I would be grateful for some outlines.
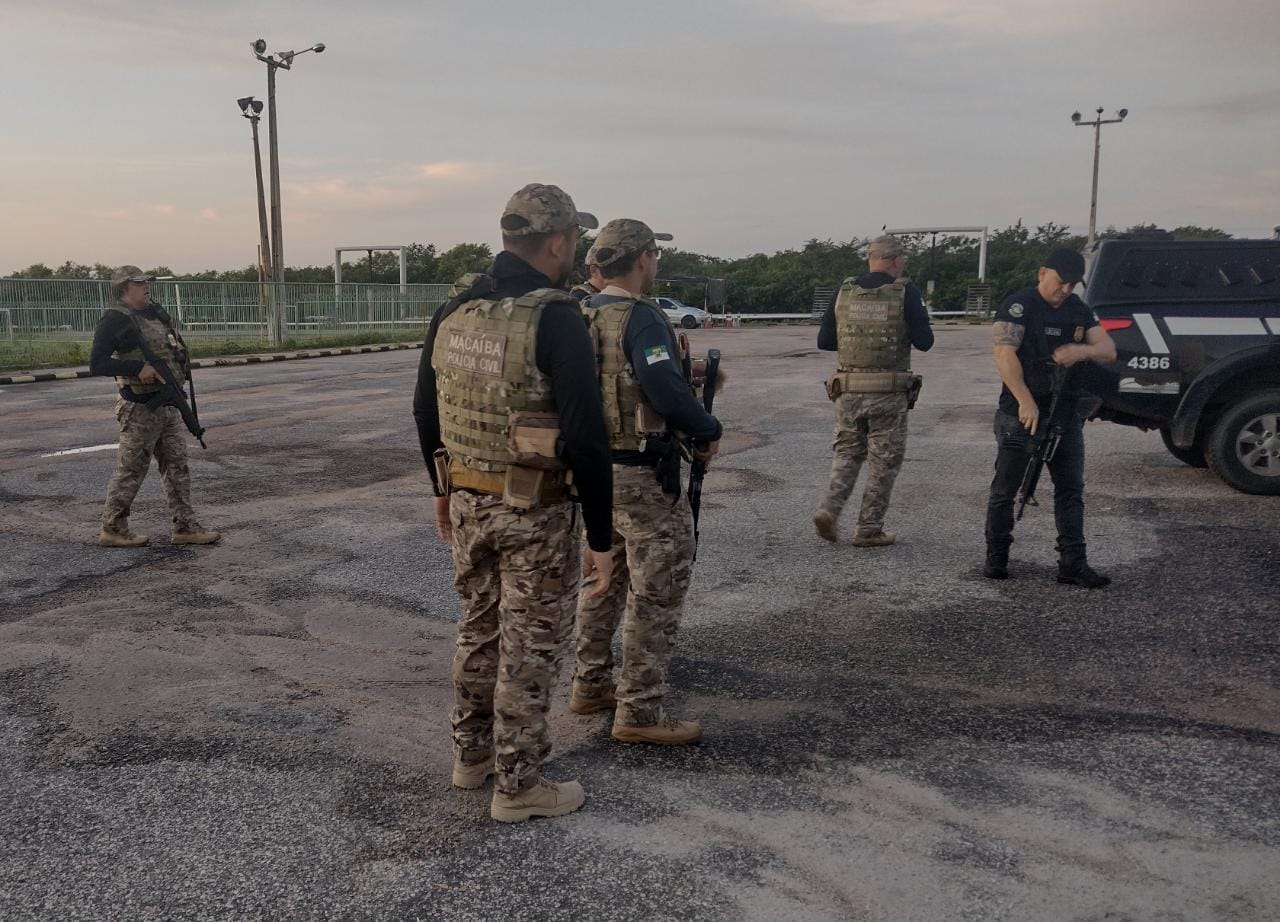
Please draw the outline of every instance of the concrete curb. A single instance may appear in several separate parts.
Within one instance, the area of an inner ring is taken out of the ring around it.
[[[196,359],[190,365],[195,369],[251,365],[314,358],[387,352],[422,348],[422,342],[410,343],[396,343],[308,350],[283,353],[271,353]],[[0,375],[0,386],[76,379],[93,377],[87,367],[74,369],[5,376]]]

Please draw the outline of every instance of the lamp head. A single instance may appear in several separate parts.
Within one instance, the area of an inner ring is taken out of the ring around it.
[[[255,54],[260,55],[264,54],[267,49],[267,44],[264,39],[259,38],[255,42],[251,43],[251,47]]]
[[[311,50],[317,53],[321,53],[324,52],[326,47],[324,43],[320,42],[312,46]]]
[[[1128,108],[1120,108],[1117,113],[1118,117],[1122,120],[1126,118],[1128,114]]]
[[[1079,123],[1082,117],[1080,111],[1074,111],[1071,116],[1071,120],[1075,123]]]

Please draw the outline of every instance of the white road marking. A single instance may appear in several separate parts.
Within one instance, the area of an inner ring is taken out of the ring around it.
[[[1265,321],[1271,333],[1276,335],[1280,335],[1280,318],[1270,318]]]
[[[94,446],[62,450],[39,456],[42,458],[47,458],[111,450],[118,448],[118,443],[111,443]]]

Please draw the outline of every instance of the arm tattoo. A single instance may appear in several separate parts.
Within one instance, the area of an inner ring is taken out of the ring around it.
[[[1022,344],[1025,333],[1024,325],[1007,321],[996,321],[993,325],[993,343],[997,346],[1008,346],[1017,348]]]

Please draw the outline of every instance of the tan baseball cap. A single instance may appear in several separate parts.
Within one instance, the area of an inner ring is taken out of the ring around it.
[[[588,265],[606,266],[629,255],[643,250],[656,241],[670,241],[674,236],[668,233],[654,233],[645,222],[633,219],[616,219],[609,222],[601,229],[588,253],[586,260]]]
[[[155,280],[155,276],[145,274],[139,267],[131,265],[124,265],[117,268],[113,273],[111,279],[111,291],[117,295],[123,291],[128,282],[150,282]]]
[[[155,276],[145,274],[139,267],[131,265],[126,265],[118,267],[113,273],[111,281],[113,285],[121,285],[127,282],[147,282],[155,280]]]
[[[574,226],[590,229],[598,228],[598,220],[593,214],[578,211],[571,197],[557,186],[537,183],[524,186],[512,196],[505,207],[500,223],[503,233],[511,237],[567,231]]]

